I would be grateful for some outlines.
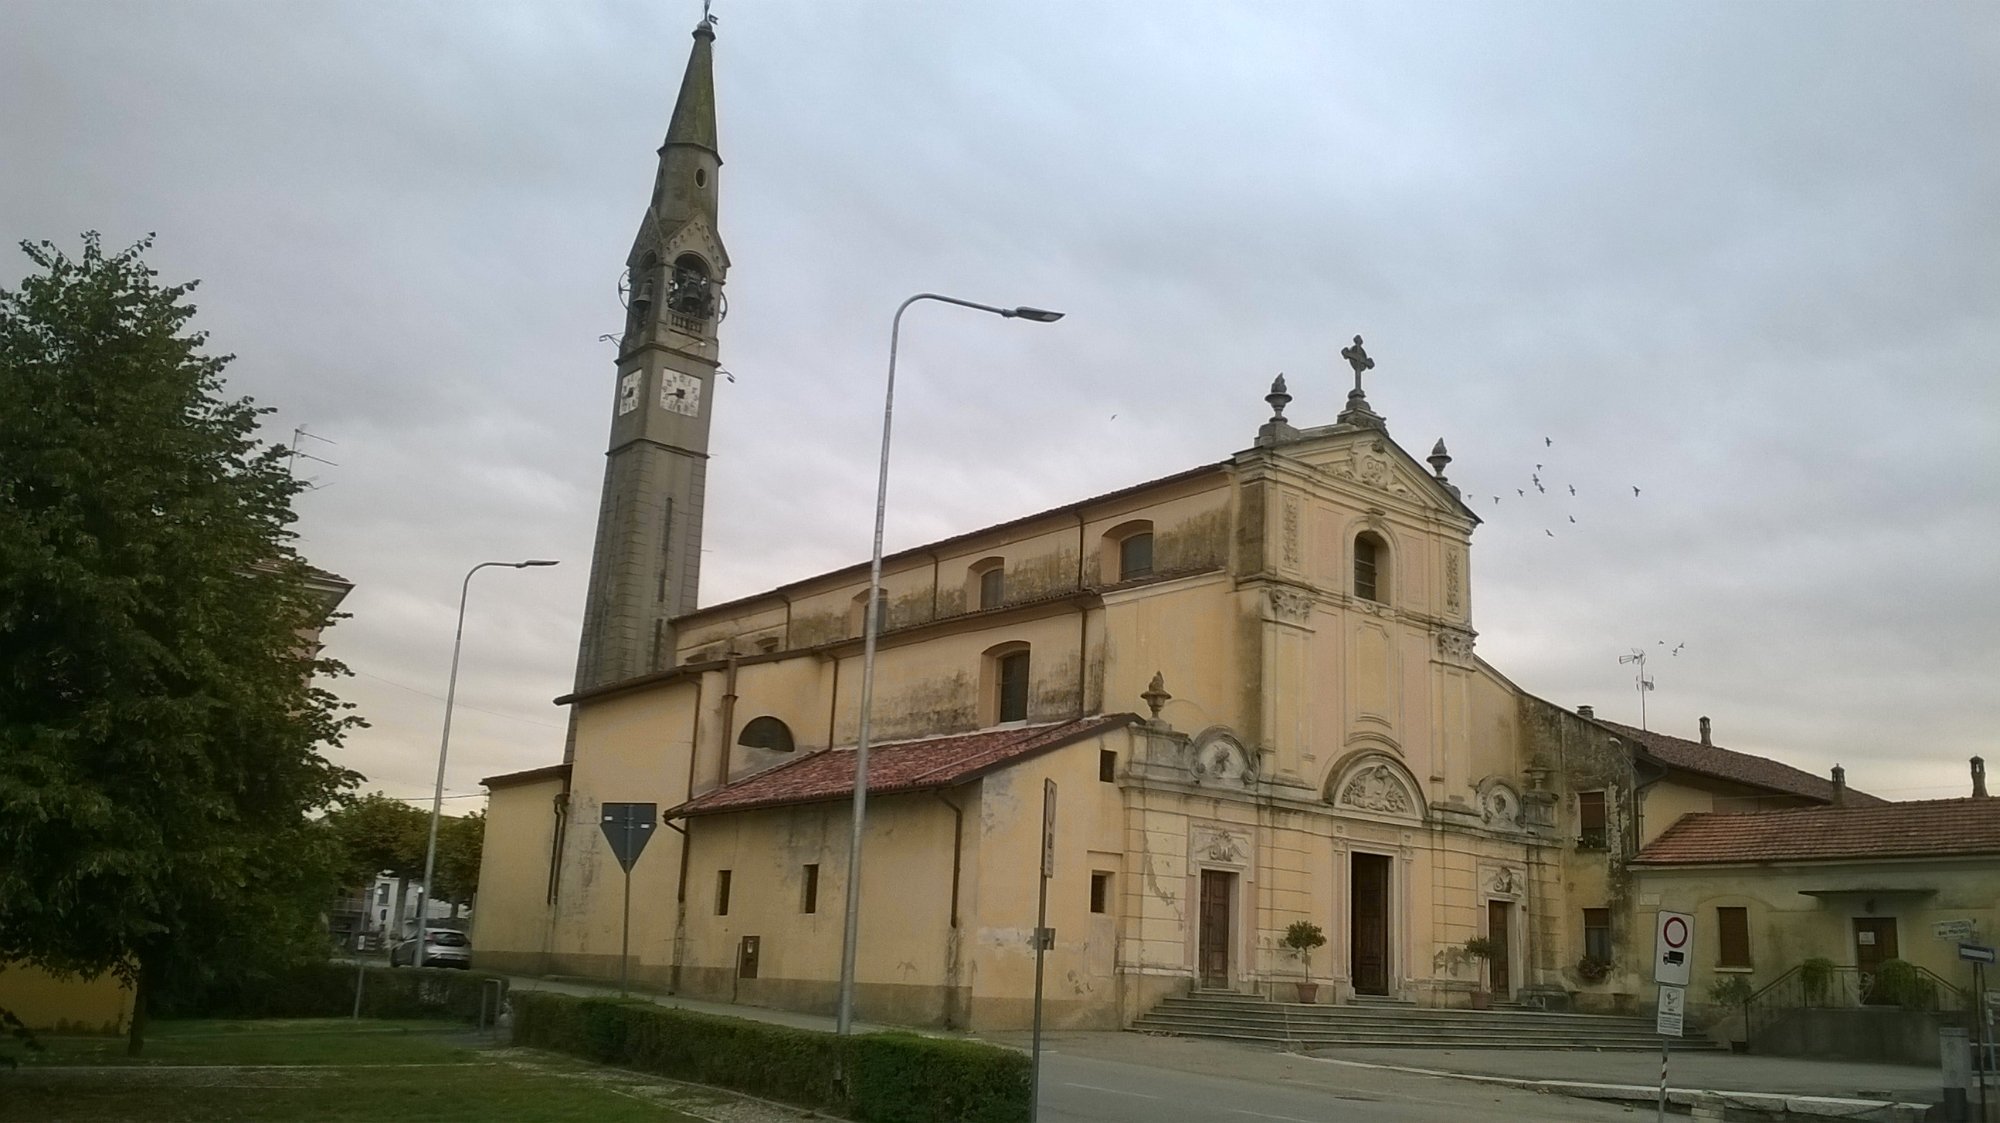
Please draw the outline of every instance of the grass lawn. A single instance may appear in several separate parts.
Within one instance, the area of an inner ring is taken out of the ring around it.
[[[674,1109],[718,1102],[718,1097],[618,1070],[607,1070],[548,1055],[496,1049],[455,1023],[330,1020],[155,1022],[141,1058],[127,1059],[120,1040],[84,1037],[44,1037],[47,1053],[26,1055],[17,1070],[0,1069],[0,1123],[196,1123],[250,1121],[329,1123],[393,1120],[487,1123],[693,1123],[693,1117]]]

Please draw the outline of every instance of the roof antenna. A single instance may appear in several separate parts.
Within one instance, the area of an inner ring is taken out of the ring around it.
[[[319,456],[301,451],[299,445],[303,438],[310,438],[333,446],[336,442],[309,432],[303,424],[295,428],[291,444],[287,451],[287,473],[296,479],[296,460],[301,457],[324,465],[337,467],[338,464]],[[305,481],[305,487],[316,490],[320,486],[312,481]]]
[[[1647,731],[1646,706],[1646,694],[1655,688],[1654,681],[1645,674],[1646,651],[1642,648],[1633,648],[1630,654],[1619,658],[1620,664],[1636,664],[1635,688],[1638,692],[1641,706],[1641,731]]]

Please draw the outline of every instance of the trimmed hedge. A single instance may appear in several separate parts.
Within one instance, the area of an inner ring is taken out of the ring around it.
[[[303,965],[286,970],[223,980],[190,992],[160,995],[152,1005],[153,1015],[168,1018],[226,1017],[235,1018],[297,1018],[350,1016],[354,1011],[357,966],[346,964],[324,963]],[[481,987],[488,988],[486,1016],[497,1018],[489,981],[499,979],[503,1003],[507,981],[501,976],[457,969],[364,967],[361,1014],[375,1019],[433,1018],[475,1021],[481,1009]]]
[[[876,1033],[848,1037],[631,1001],[531,992],[513,994],[513,1044],[574,1054],[598,1062],[731,1089],[872,1123],[1018,1123],[1030,1117],[1030,1061],[1024,1054],[981,1043],[900,1033]]]

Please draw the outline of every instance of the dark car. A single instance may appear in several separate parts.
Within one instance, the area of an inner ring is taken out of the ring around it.
[[[466,933],[454,929],[438,928],[425,928],[424,932],[424,966],[470,968],[471,941]],[[418,940],[412,937],[396,945],[390,953],[390,966],[415,966],[418,947]]]

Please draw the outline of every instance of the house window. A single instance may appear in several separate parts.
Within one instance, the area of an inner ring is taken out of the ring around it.
[[[1354,594],[1361,599],[1377,602],[1387,602],[1387,590],[1381,563],[1386,560],[1386,551],[1379,538],[1372,534],[1363,534],[1356,538],[1354,544]]]
[[[1094,914],[1108,914],[1111,897],[1112,873],[1104,871],[1093,871],[1091,875],[1090,892],[1090,911]]]
[[[1029,652],[1023,649],[999,656],[996,662],[997,694],[996,722],[1025,721],[1028,713],[1029,667]]]
[[[866,612],[868,600],[868,593],[865,589],[855,595],[850,612],[850,629],[856,637],[865,637],[867,624]],[[878,590],[876,603],[877,609],[877,634],[887,631],[890,626],[889,611],[886,589]]]
[[[1746,907],[1717,907],[1716,914],[1719,943],[1718,967],[1751,967],[1751,959]]]
[[[1117,755],[1115,750],[1100,750],[1098,771],[1099,781],[1107,783],[1116,783],[1116,773]]]
[[[1583,910],[1583,954],[1585,958],[1607,963],[1612,959],[1612,947],[1610,910],[1606,908],[1588,908]]]
[[[1578,849],[1602,850],[1607,848],[1606,792],[1600,790],[1581,792],[1577,794],[1579,825]]]
[[[807,914],[814,914],[817,910],[817,897],[820,865],[813,863],[803,865],[801,912]]]
[[[984,610],[1001,606],[1004,601],[1005,591],[1005,567],[997,564],[979,573],[979,607]]]
[[[716,916],[727,916],[729,911],[732,871],[727,869],[718,870],[716,893]]]
[[[753,719],[745,725],[736,743],[742,746],[765,749],[771,751],[788,753],[795,751],[795,743],[789,727],[780,719],[766,715]]]
[[[1151,576],[1153,572],[1153,535],[1149,532],[1132,534],[1121,541],[1119,551],[1119,577],[1121,581]]]

